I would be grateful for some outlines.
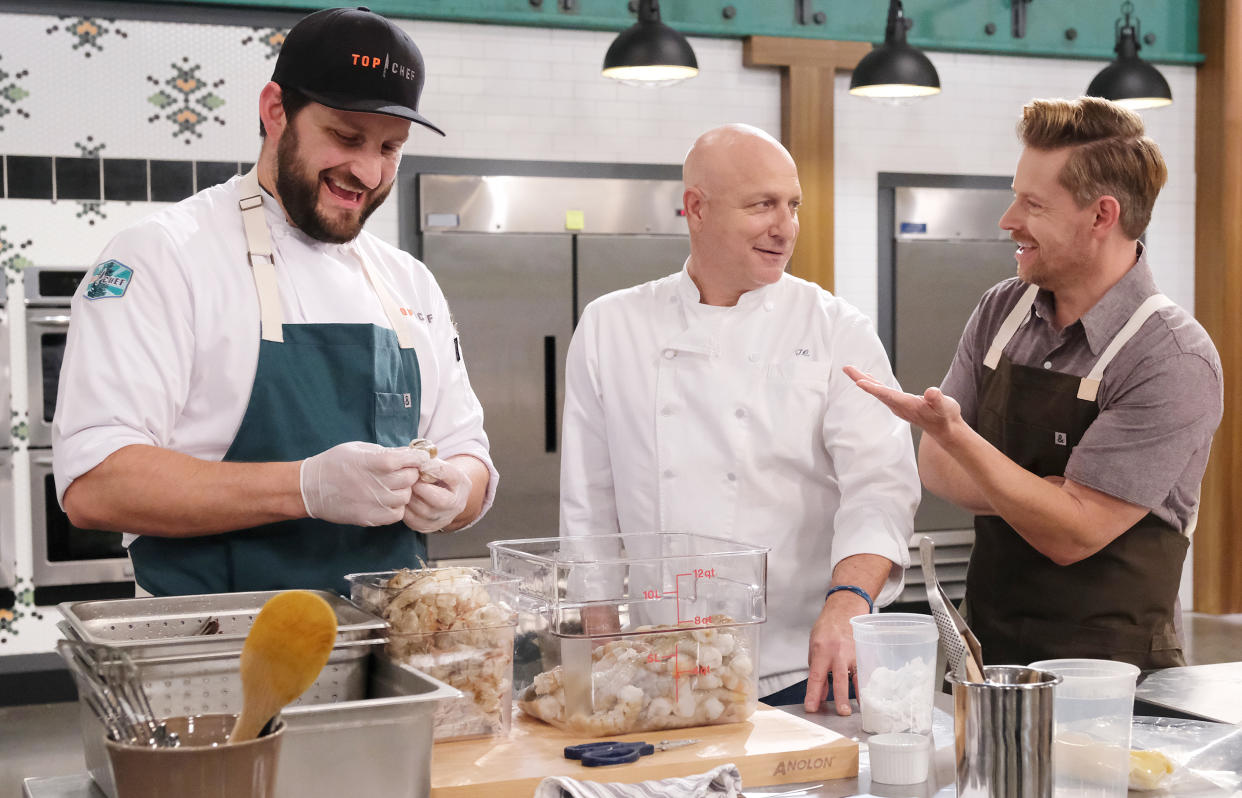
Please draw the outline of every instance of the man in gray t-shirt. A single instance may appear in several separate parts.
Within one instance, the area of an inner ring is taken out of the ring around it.
[[[1190,315],[1159,293],[1139,241],[1168,171],[1137,115],[1101,98],[1037,100],[1026,105],[1017,130],[1025,146],[1014,177],[1015,200],[999,222],[1017,244],[1017,276],[987,291],[968,323],[943,385],[916,396],[894,391],[855,369],[846,368],[859,386],[925,432],[919,452],[920,476],[928,489],[976,513],[976,540],[967,576],[966,609],[987,663],[1020,663],[1063,656],[1125,660],[1147,669],[1184,664],[1175,627],[1176,596],[1212,436],[1222,417],[1223,387],[1219,358],[1206,332]]]

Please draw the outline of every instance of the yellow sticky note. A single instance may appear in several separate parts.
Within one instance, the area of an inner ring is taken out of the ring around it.
[[[585,225],[584,212],[580,210],[567,210],[565,213],[565,229],[577,231],[583,230]]]

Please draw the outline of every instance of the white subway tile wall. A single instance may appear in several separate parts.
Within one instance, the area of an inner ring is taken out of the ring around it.
[[[427,60],[428,76],[420,110],[450,134],[445,138],[415,128],[406,150],[409,154],[468,158],[677,164],[696,135],[720,123],[741,121],[780,135],[780,74],[775,68],[745,69],[740,40],[692,38],[701,76],[674,87],[655,90],[618,85],[600,77],[599,69],[612,33],[416,21],[403,21]],[[0,101],[0,155],[125,158],[177,161],[252,162],[258,151],[257,95],[273,67],[280,29],[0,13],[0,70],[8,75]],[[1013,130],[1021,104],[1036,96],[1077,96],[1103,62],[929,53],[942,78],[942,95],[900,106],[849,97],[847,73],[836,79],[836,292],[874,318],[876,311],[876,174],[880,171],[1011,175],[1019,149]],[[7,275],[16,429],[25,418],[24,317],[19,271],[25,264],[90,264],[110,236],[160,203],[0,200],[0,267]],[[1164,291],[1189,309],[1193,304],[1194,200],[1194,68],[1160,66],[1176,97],[1173,107],[1144,113],[1152,135],[1162,148],[1172,173],[1148,232],[1153,266]],[[55,634],[50,614],[18,606],[17,627],[0,625],[0,653],[47,651]],[[21,434],[14,434],[18,529],[29,529],[28,473]],[[395,244],[399,227],[396,201],[390,201],[371,218],[368,229]],[[18,572],[29,587],[29,535],[19,535]]]

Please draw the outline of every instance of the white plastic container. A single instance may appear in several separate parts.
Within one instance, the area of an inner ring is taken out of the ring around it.
[[[870,733],[910,732],[926,734],[931,732],[937,650],[939,635],[933,616],[907,613],[888,613],[859,616],[851,619],[857,662],[857,678],[863,730]]]
[[[868,740],[868,750],[872,782],[894,785],[904,785],[917,784],[926,781],[930,762],[931,746],[929,738],[925,735],[906,732],[897,732],[874,735]]]
[[[766,620],[766,548],[681,532],[496,541],[490,544],[495,572],[520,578],[514,684],[518,705],[528,714],[576,734],[600,736],[743,721],[757,708],[758,624]]]
[[[1130,739],[1135,689],[1139,668],[1124,662],[1088,659],[1054,659],[1032,663],[1030,667],[1060,675],[1063,681],[1055,687],[1055,733],[1053,749],[1053,764],[1058,798],[1125,798],[1128,792]]]

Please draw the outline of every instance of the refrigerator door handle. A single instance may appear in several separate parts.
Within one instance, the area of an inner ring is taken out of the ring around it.
[[[545,451],[554,454],[557,450],[557,398],[556,365],[556,336],[544,336],[544,345],[545,431]]]

